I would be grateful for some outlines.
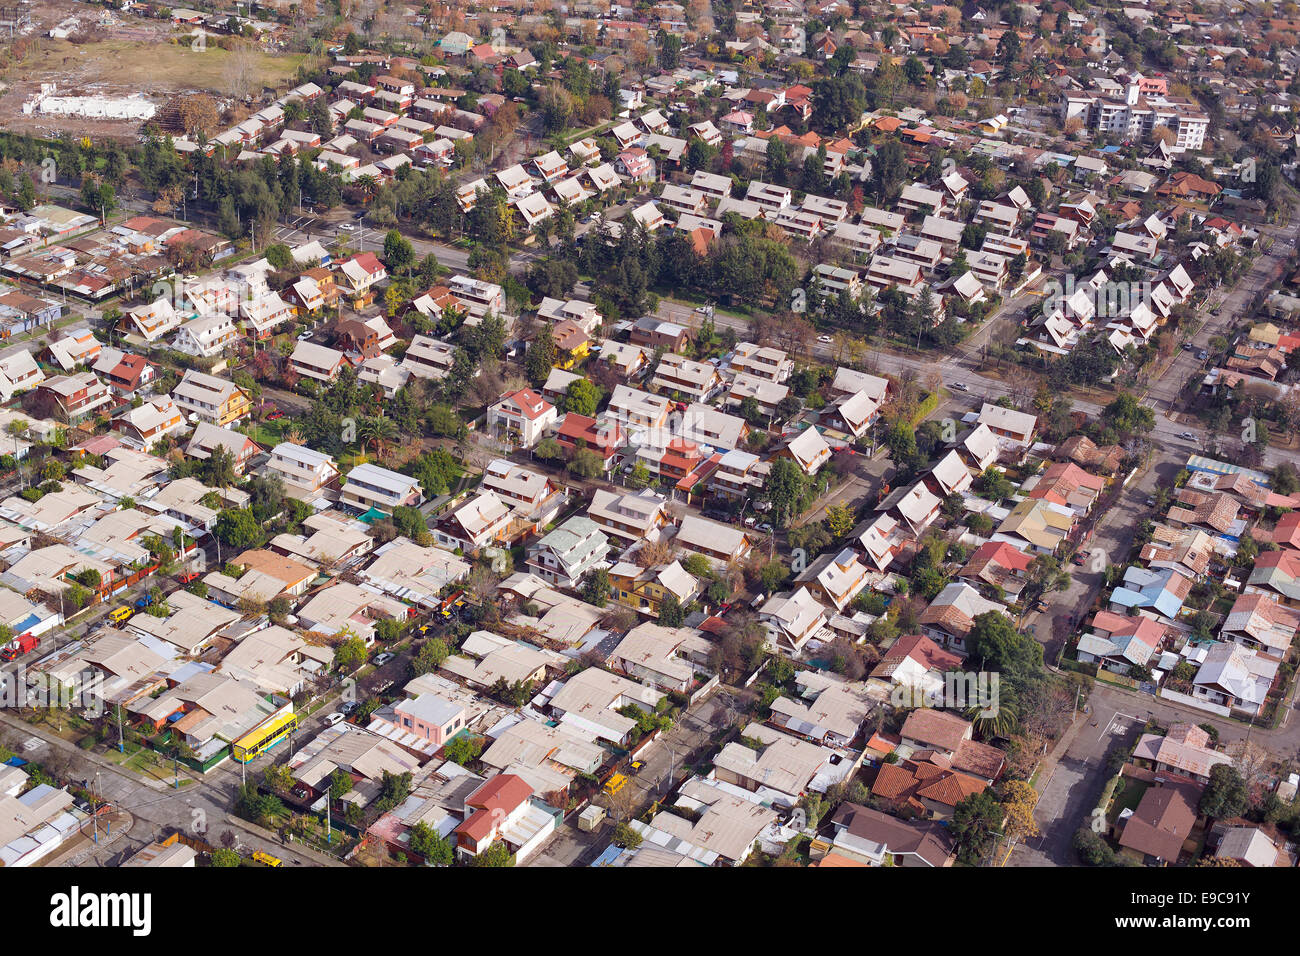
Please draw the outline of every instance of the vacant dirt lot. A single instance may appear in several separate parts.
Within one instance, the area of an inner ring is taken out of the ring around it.
[[[77,44],[62,39],[33,38],[35,49],[22,63],[11,69],[5,79],[10,86],[0,97],[0,127],[32,133],[69,132],[97,136],[135,137],[139,124],[98,120],[81,120],[22,113],[22,103],[39,90],[42,83],[57,82],[60,94],[117,96],[139,92],[147,94],[161,107],[170,95],[197,90],[208,91],[220,97],[228,95],[232,60],[241,56],[208,43],[206,49],[193,51],[188,40],[178,44],[161,37],[152,40],[113,37],[97,42]],[[290,83],[301,60],[301,55],[273,55],[253,50],[243,56],[242,70],[249,79],[248,88],[257,93],[263,86],[279,88]]]

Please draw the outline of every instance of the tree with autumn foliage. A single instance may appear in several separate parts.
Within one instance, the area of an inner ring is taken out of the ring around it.
[[[1010,838],[1022,840],[1038,836],[1040,831],[1033,814],[1039,795],[1028,782],[1021,780],[1008,782],[1003,788],[1003,799],[1002,803],[1006,816],[1004,831]]]

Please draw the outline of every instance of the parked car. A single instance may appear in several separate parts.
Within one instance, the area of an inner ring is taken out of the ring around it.
[[[757,530],[762,533],[767,534],[773,533],[774,529],[770,523],[764,523],[758,525]]]
[[[109,615],[110,620],[116,623],[120,623],[130,618],[134,613],[132,608],[124,605],[113,610]]]
[[[266,416],[267,420],[276,420],[280,419],[284,417],[284,413],[278,409],[271,412]]]
[[[339,224],[338,229],[342,231],[348,232],[355,231],[356,227],[353,223],[344,223]]]
[[[374,658],[374,664],[377,666],[381,666],[393,659],[394,655],[389,652],[385,652],[378,655]]]
[[[324,720],[325,726],[333,726],[341,722],[345,719],[345,714],[338,712],[333,712],[325,716]]]
[[[1189,431],[1184,431],[1179,434],[1180,438],[1185,440],[1194,441],[1198,438],[1193,432]]]
[[[820,335],[817,340],[819,343],[828,344],[832,343],[832,337],[827,335]]]
[[[143,609],[149,607],[154,603],[154,599],[151,595],[146,593],[134,602],[134,607],[137,609]]]
[[[967,385],[963,383],[958,382],[950,384],[950,387],[955,390],[959,390],[964,392],[969,390]]]
[[[190,571],[180,573],[177,577],[178,582],[183,585],[187,585],[198,579],[200,575],[198,572]]]

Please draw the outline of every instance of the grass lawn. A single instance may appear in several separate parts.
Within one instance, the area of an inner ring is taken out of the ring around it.
[[[259,444],[269,448],[280,443],[283,439],[283,435],[292,422],[287,416],[273,421],[253,423],[248,425],[245,430],[250,438]]]
[[[174,772],[172,761],[146,749],[142,749],[120,761],[121,766],[143,777],[171,784],[175,781],[179,771],[181,787],[195,782],[193,778],[187,775],[191,772],[184,764],[177,764]],[[114,750],[109,755],[111,759],[118,752]]]
[[[1110,822],[1114,823],[1124,809],[1136,809],[1143,795],[1150,785],[1146,782],[1125,776],[1113,796],[1107,816]]]

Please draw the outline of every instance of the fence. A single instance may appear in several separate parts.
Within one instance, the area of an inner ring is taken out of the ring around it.
[[[1225,717],[1231,717],[1230,709],[1221,705],[1217,705],[1196,697],[1171,690],[1167,688],[1162,688],[1157,695],[1163,699],[1193,707]]]
[[[720,676],[716,674],[697,689],[690,694],[688,705],[693,705],[703,698],[720,684]]]
[[[1133,690],[1140,690],[1140,683],[1136,680],[1132,678],[1112,673],[1102,668],[1098,668],[1096,675],[1096,679],[1103,682]]]

